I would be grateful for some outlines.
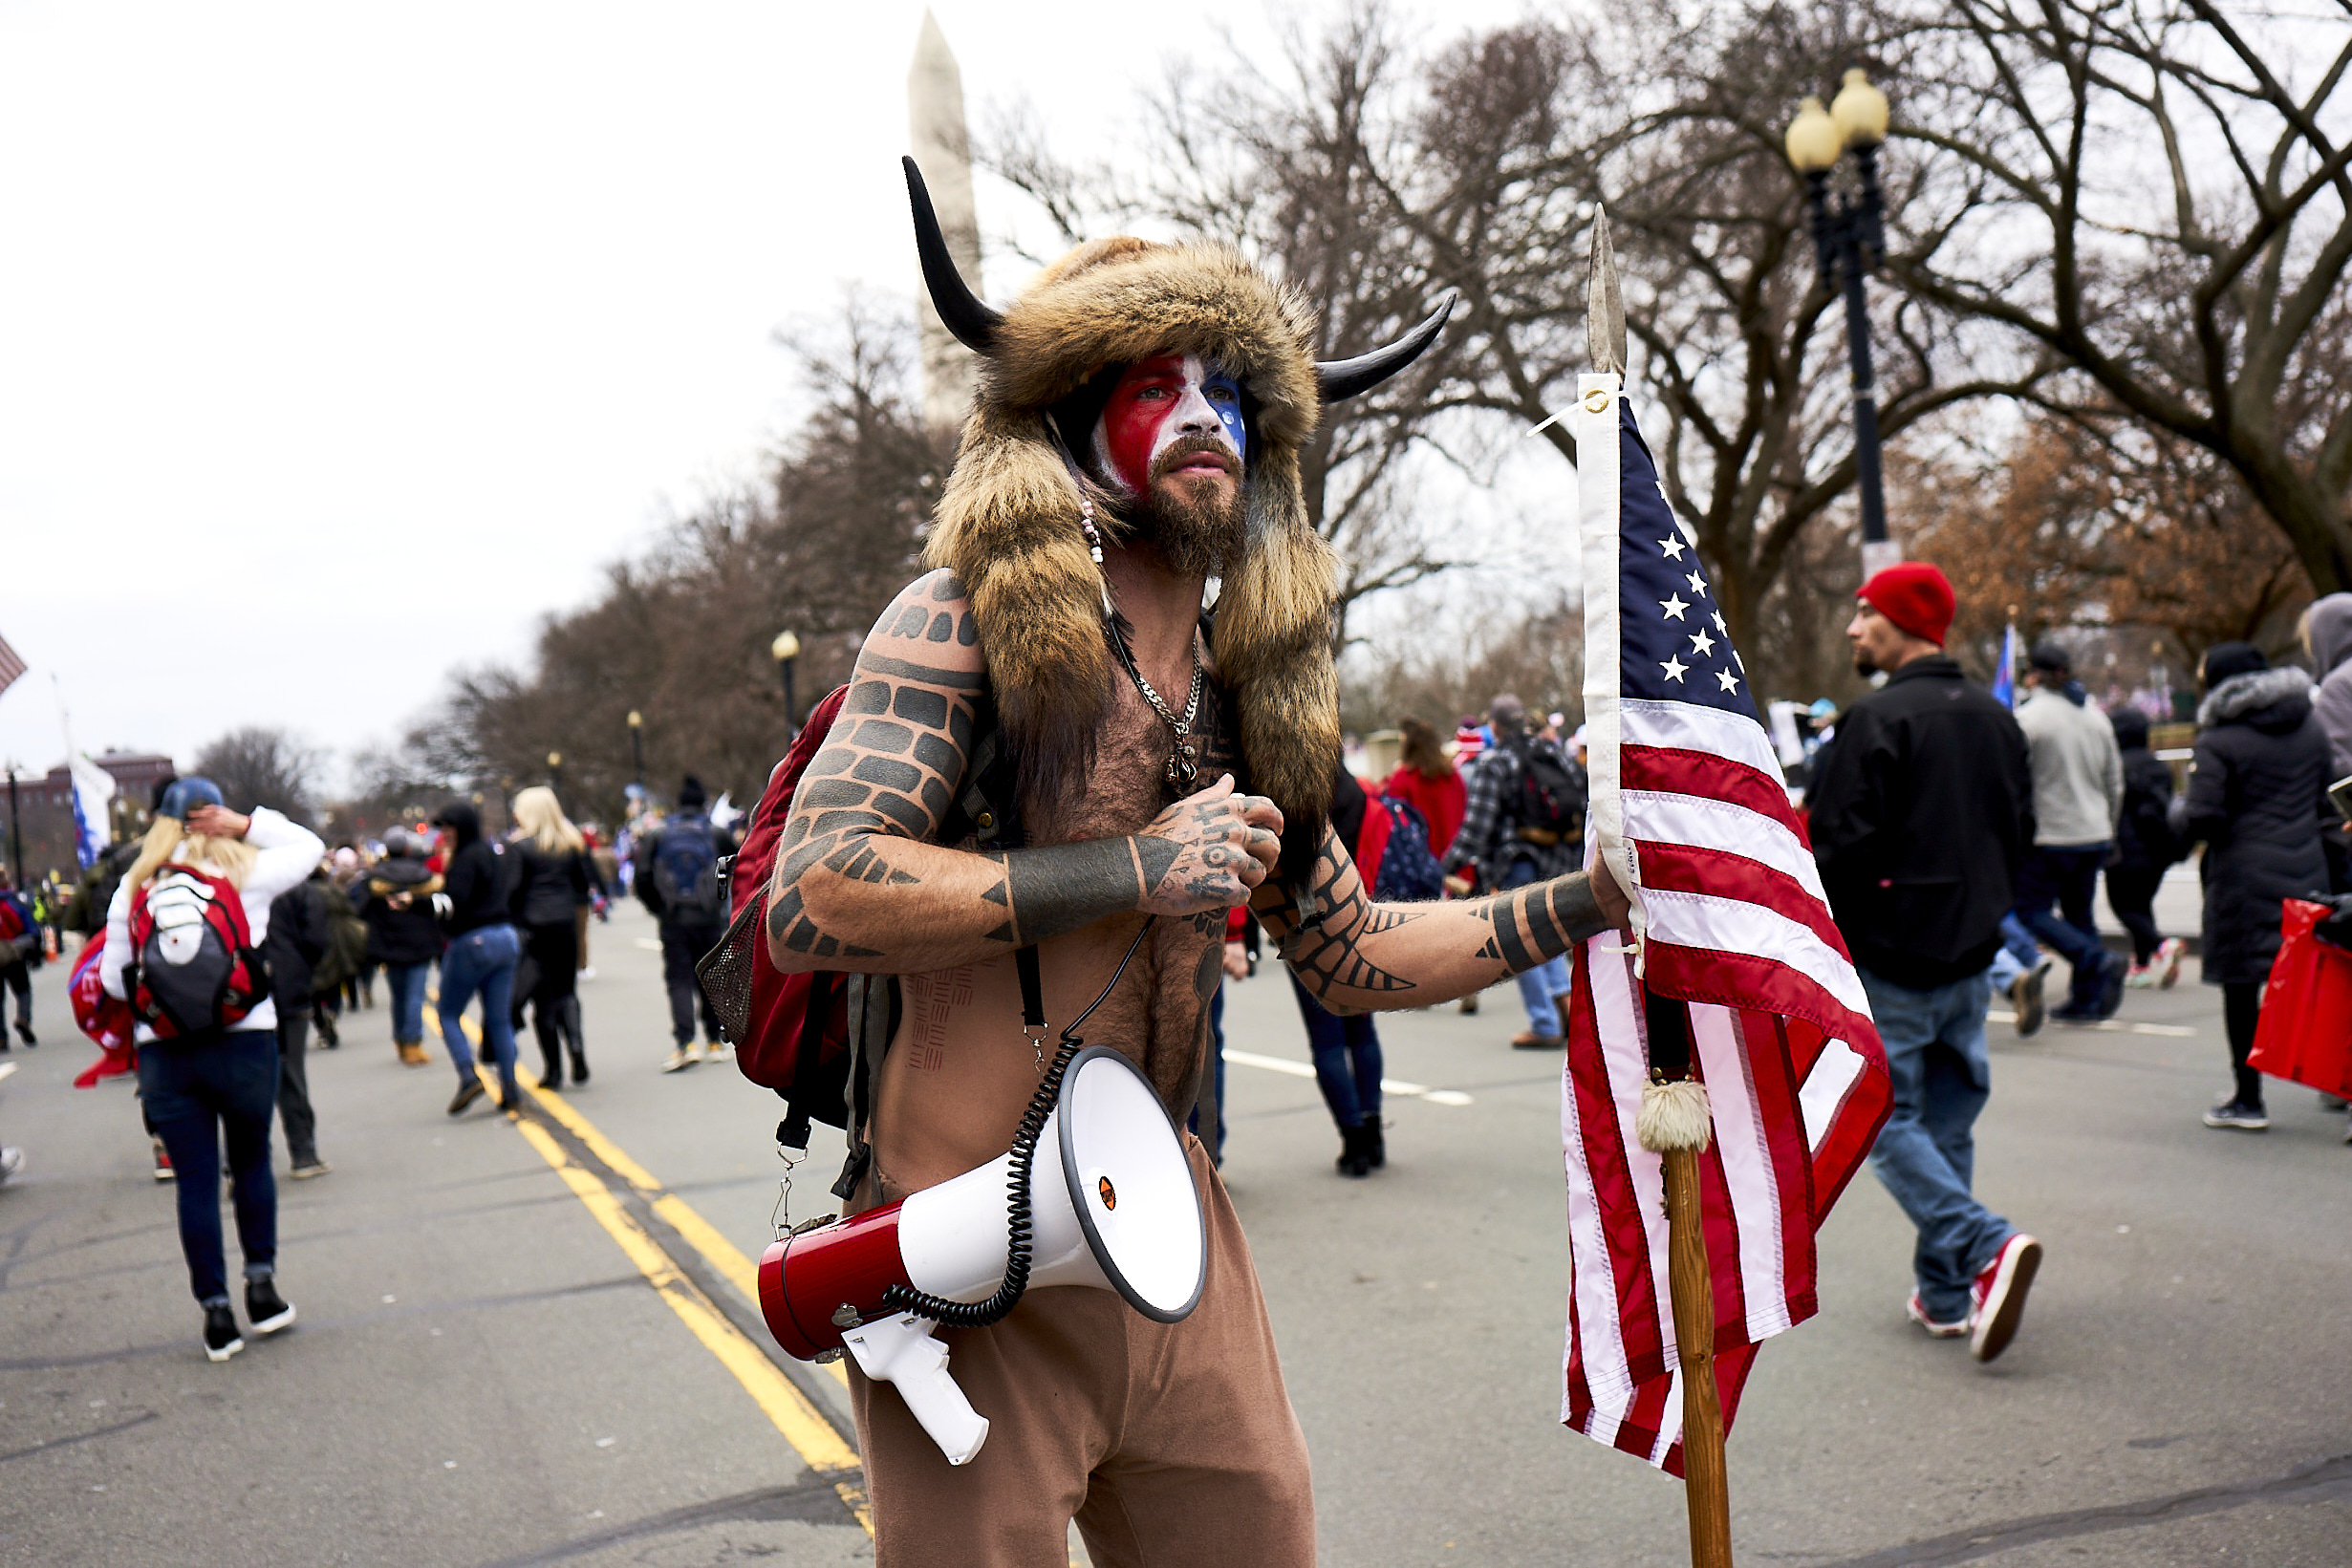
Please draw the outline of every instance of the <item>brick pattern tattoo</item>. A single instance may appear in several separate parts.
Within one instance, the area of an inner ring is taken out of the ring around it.
[[[913,972],[968,962],[1011,946],[1038,944],[1126,911],[1245,902],[1250,890],[1241,875],[1249,859],[1234,804],[1170,805],[1139,833],[982,854],[938,844],[972,749],[986,677],[971,665],[978,634],[958,583],[941,571],[911,584],[883,614],[864,646],[834,726],[806,773],[780,841],[766,919],[771,948],[784,962],[796,954],[802,966]],[[841,897],[846,884],[903,891],[914,897],[882,905]]]

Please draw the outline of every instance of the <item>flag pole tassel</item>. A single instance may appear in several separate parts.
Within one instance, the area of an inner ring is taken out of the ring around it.
[[[1689,1077],[1689,1041],[1678,1005],[1646,992],[1652,1081],[1645,1087],[1634,1128],[1641,1147],[1662,1156],[1669,1226],[1670,1287],[1683,1392],[1682,1442],[1692,1568],[1732,1568],[1724,1424],[1715,1363],[1715,1323],[1712,1275],[1703,1225],[1699,1156],[1710,1143],[1711,1114],[1704,1084]]]

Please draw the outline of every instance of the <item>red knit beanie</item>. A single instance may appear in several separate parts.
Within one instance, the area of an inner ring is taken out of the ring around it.
[[[1902,562],[1877,572],[1858,590],[1857,598],[1867,603],[1897,627],[1913,637],[1943,645],[1955,612],[1955,592],[1942,570],[1926,562]]]

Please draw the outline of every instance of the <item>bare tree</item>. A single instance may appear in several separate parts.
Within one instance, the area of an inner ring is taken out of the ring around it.
[[[612,566],[601,592],[589,606],[546,620],[529,670],[490,667],[456,673],[442,706],[408,739],[409,773],[486,794],[559,778],[569,807],[615,821],[636,770],[628,714],[639,713],[647,785],[664,796],[689,772],[747,805],[790,739],[770,641],[786,629],[799,636],[798,718],[849,672],[865,630],[917,568],[918,537],[945,468],[907,392],[916,334],[910,316],[853,297],[838,321],[790,336],[816,402],[809,417],[774,454],[767,483],[759,489],[716,496],[670,527],[646,555]]]
[[[228,805],[241,811],[256,805],[269,806],[306,826],[314,826],[318,791],[327,761],[324,753],[279,727],[245,727],[224,735],[202,749],[195,760],[194,773],[218,784]]]
[[[2341,5],[2297,12],[2195,0],[1953,0],[1914,25],[1897,137],[1931,154],[1918,197],[1919,231],[1935,243],[1896,259],[1893,271],[1918,298],[2002,328],[2071,364],[2104,399],[2152,428],[2199,446],[2234,470],[2322,592],[2352,587],[2352,308],[2342,284],[2352,258],[2352,140],[2343,86],[2352,62],[2352,15]]]

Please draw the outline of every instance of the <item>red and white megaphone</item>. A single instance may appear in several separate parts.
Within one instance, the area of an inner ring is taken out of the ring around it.
[[[1175,1127],[1149,1080],[1117,1050],[1091,1046],[1071,1057],[1042,1128],[1029,1117],[1008,1154],[898,1202],[781,1238],[766,1249],[757,1273],[762,1312],[782,1347],[803,1361],[846,1348],[868,1378],[895,1383],[907,1406],[953,1465],[964,1464],[980,1450],[989,1429],[946,1371],[947,1348],[930,1336],[940,1320],[961,1327],[953,1304],[974,1304],[970,1322],[1001,1319],[1025,1286],[1084,1285],[1115,1290],[1139,1311],[1159,1322],[1178,1322],[1196,1306],[1205,1280],[1205,1229],[1199,1199]],[[1016,1198],[1024,1169],[1028,1200],[1026,1285],[1006,1289],[1013,1235],[1024,1225]]]

